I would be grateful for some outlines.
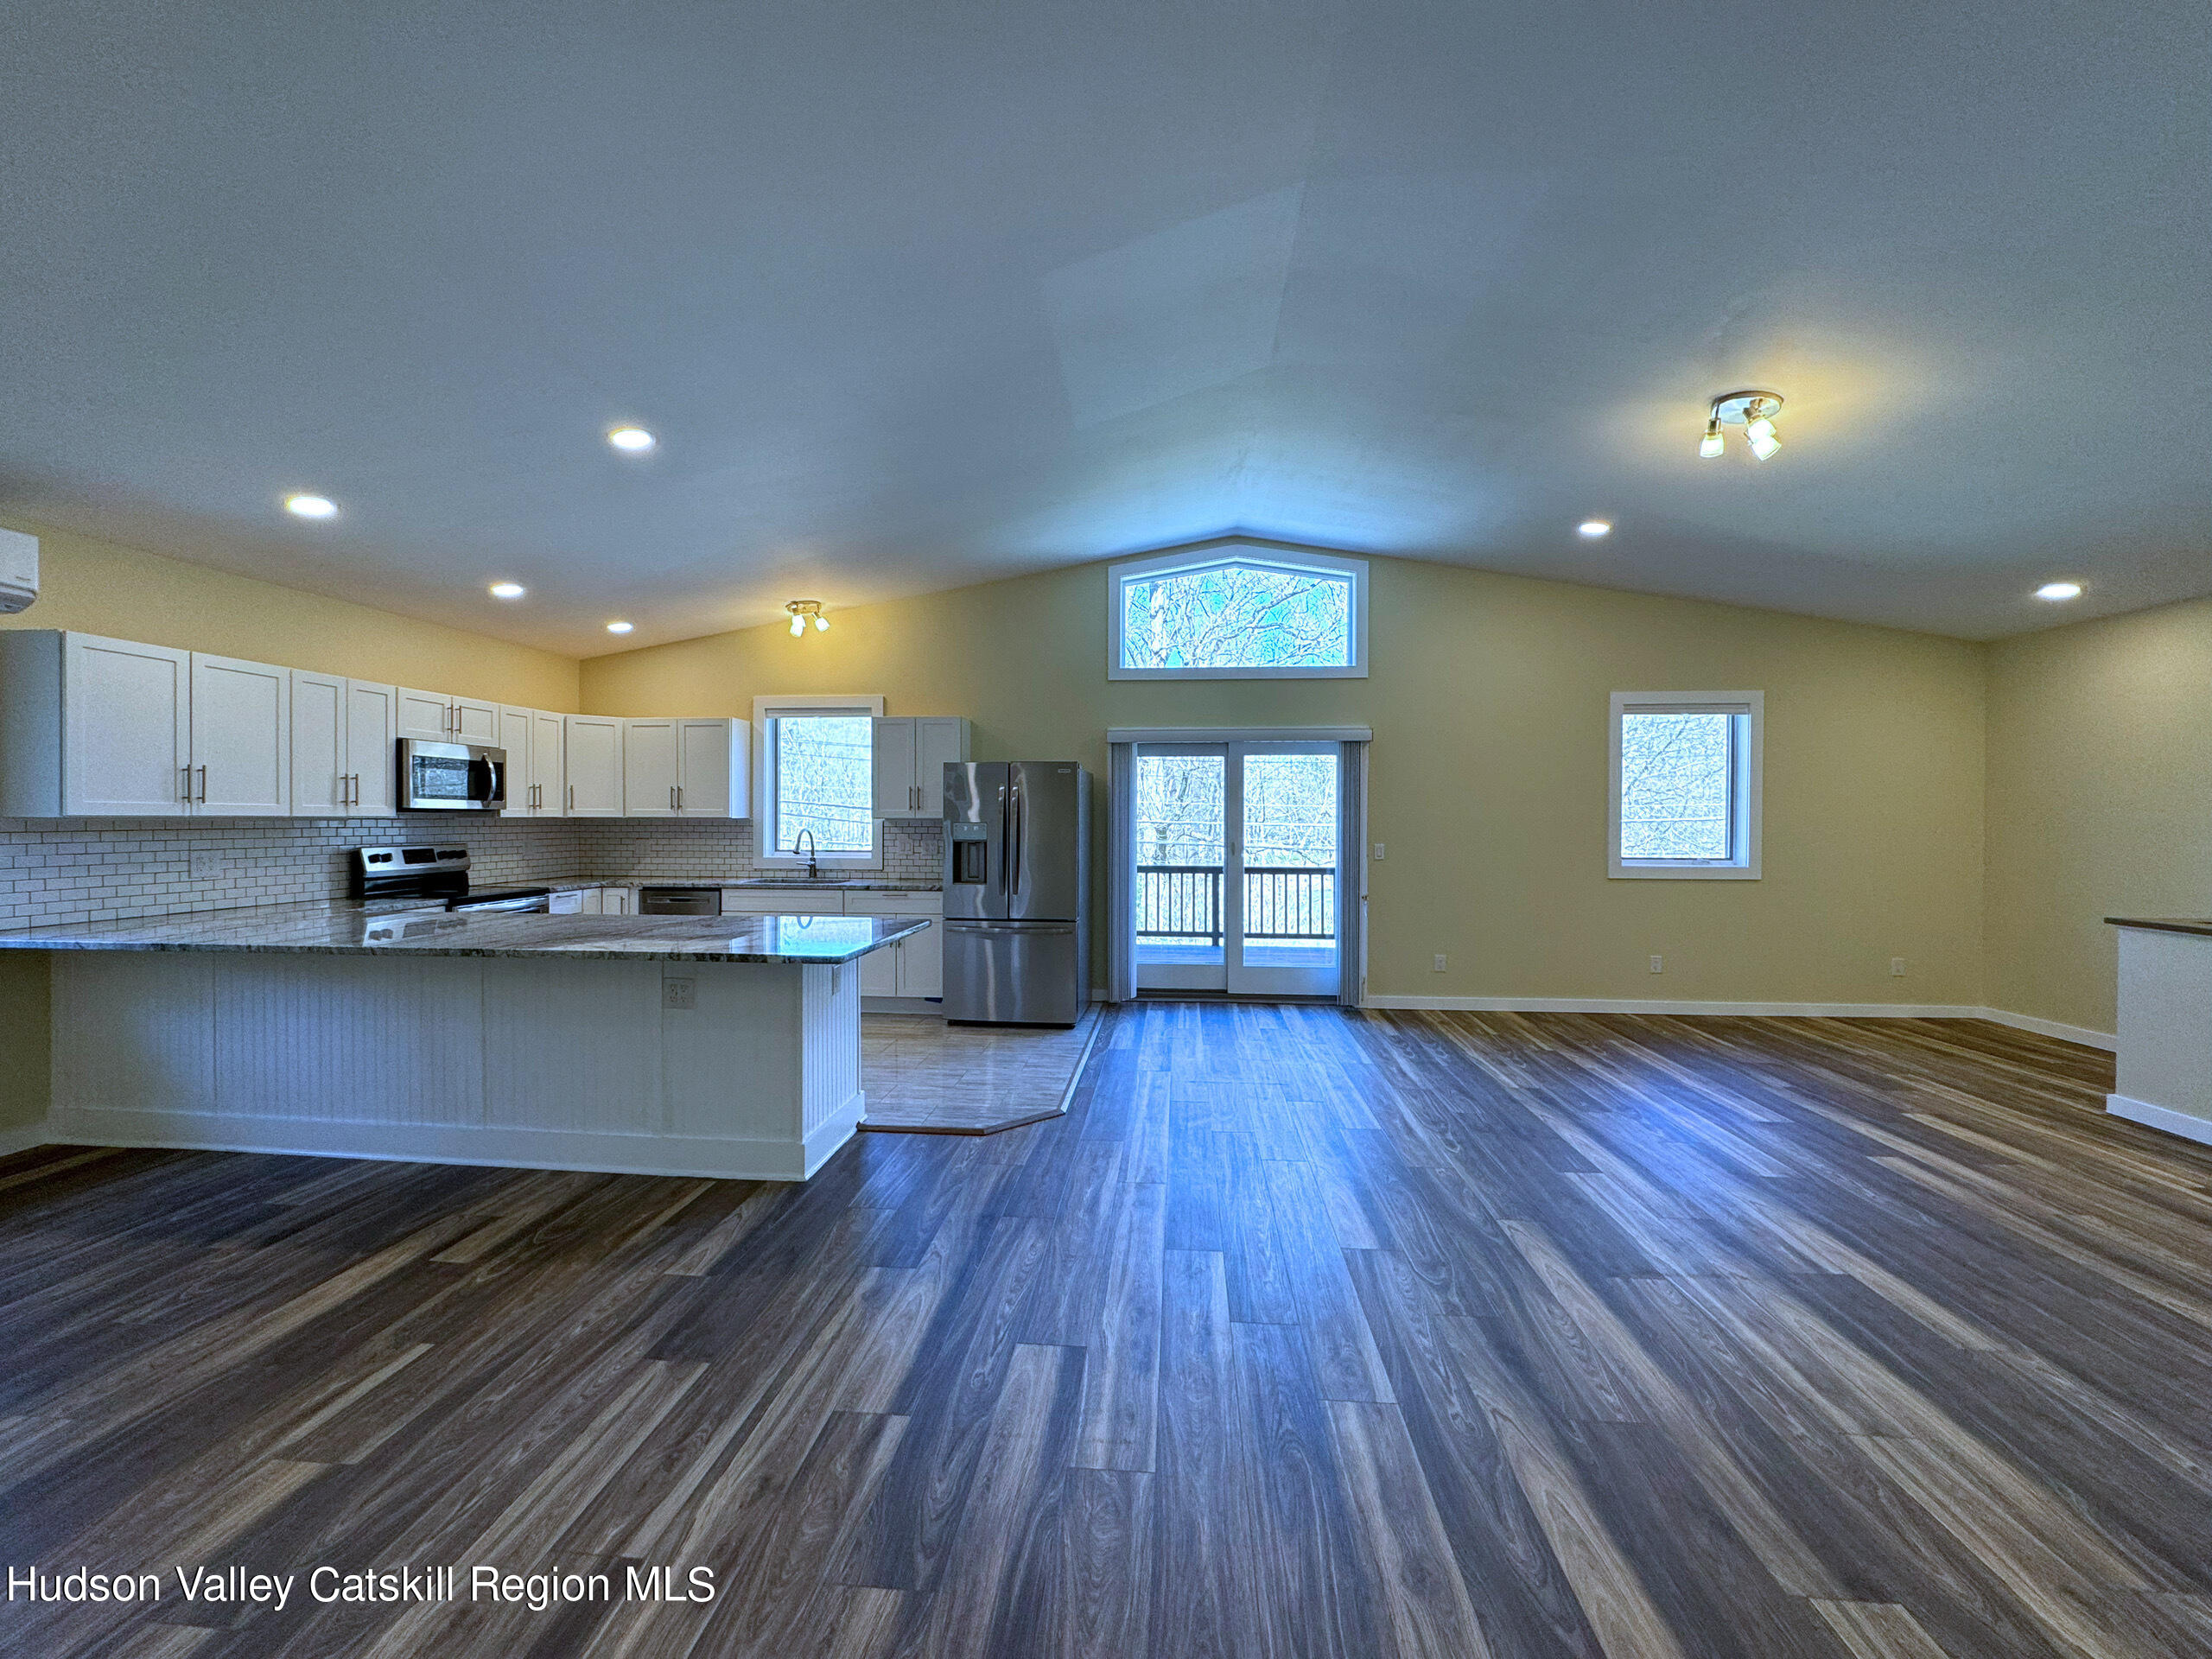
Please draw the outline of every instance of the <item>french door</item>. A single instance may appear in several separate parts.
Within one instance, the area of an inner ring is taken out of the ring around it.
[[[1251,995],[1335,995],[1340,974],[1336,916],[1340,863],[1337,834],[1341,746],[1316,741],[1141,745],[1135,759],[1135,801],[1132,816],[1136,981],[1140,988],[1214,990]]]

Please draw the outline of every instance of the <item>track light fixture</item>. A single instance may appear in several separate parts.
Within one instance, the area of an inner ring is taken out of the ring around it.
[[[1748,447],[1756,459],[1764,461],[1770,457],[1782,447],[1772,422],[1784,402],[1778,393],[1748,389],[1716,397],[1710,405],[1708,423],[1698,452],[1702,459],[1717,459],[1725,453],[1722,425],[1741,425],[1745,429]]]
[[[786,608],[791,616],[790,631],[794,638],[803,637],[810,619],[817,632],[826,632],[830,625],[822,613],[822,601],[816,600],[798,600],[787,602]]]

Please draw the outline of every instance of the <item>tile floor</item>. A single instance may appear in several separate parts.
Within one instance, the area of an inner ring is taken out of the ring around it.
[[[868,1014],[862,1019],[862,1079],[868,1096],[868,1128],[877,1130],[983,1135],[1059,1115],[1064,1110],[1098,1023],[1095,1006],[1073,1029],[956,1026],[930,1015]]]

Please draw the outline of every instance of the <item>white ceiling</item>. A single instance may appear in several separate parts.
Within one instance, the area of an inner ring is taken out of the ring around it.
[[[109,0],[17,10],[0,63],[0,511],[579,654],[767,620],[793,595],[845,605],[1231,532],[1986,636],[2212,590],[2212,225],[2206,167],[2212,35],[2194,0],[2097,7],[1982,0],[1798,5],[1269,0],[743,6],[650,0],[568,4]],[[1707,398],[1743,385],[1784,393],[1781,455],[1695,459]],[[617,457],[599,435],[634,419],[664,440],[645,461]],[[276,511],[296,488],[334,496],[343,516],[310,527]],[[2054,608],[2025,595],[2056,575],[2087,579],[2088,598]],[[1572,532],[1593,512],[1620,525],[1596,545]],[[519,604],[484,595],[497,577],[529,584]]]

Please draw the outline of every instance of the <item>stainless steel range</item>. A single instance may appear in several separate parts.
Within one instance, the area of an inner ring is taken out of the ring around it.
[[[405,847],[358,847],[349,856],[349,893],[356,900],[415,900],[449,911],[485,912],[544,912],[550,910],[550,887],[533,887],[474,893],[469,881],[470,857],[466,848]]]

